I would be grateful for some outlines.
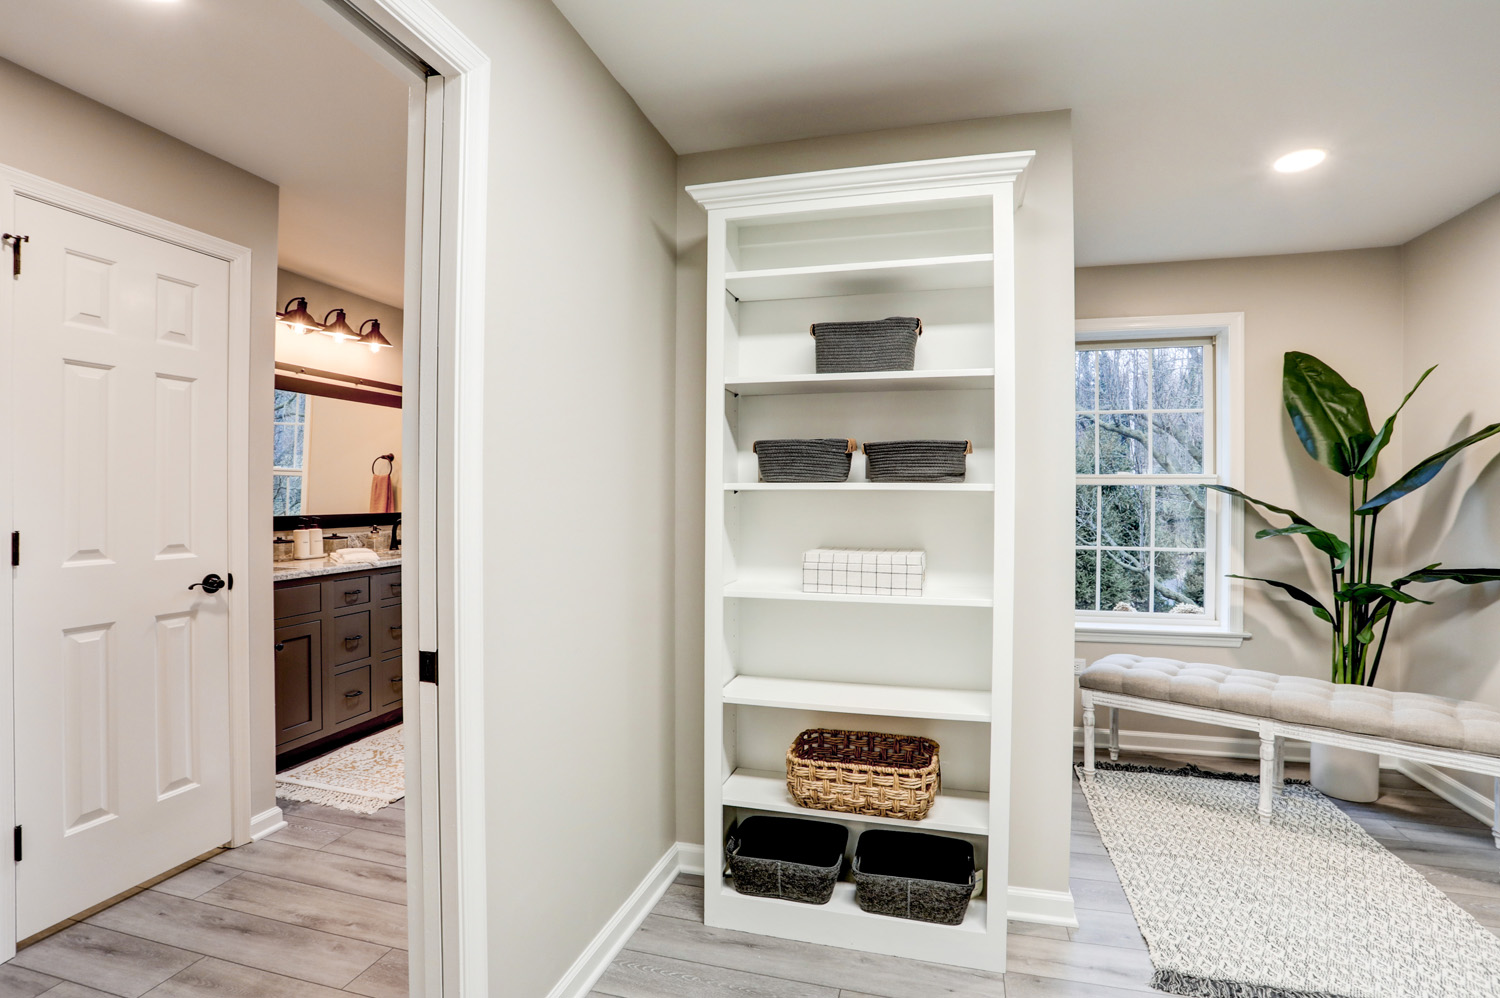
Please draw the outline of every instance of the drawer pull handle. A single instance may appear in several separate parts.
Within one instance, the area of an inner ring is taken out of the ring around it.
[[[390,680],[392,687],[401,687],[403,680],[401,676],[396,676]]]
[[[402,627],[398,625],[390,627],[390,633],[392,638],[399,641],[401,637]]]
[[[392,597],[400,597],[402,588],[400,583],[391,584],[390,591]]]
[[[355,699],[364,695],[364,691],[360,690],[355,690],[353,691],[349,691],[344,694],[345,699]]]
[[[352,651],[358,648],[359,644],[362,639],[362,635],[356,635],[344,638],[344,644],[346,651]]]
[[[356,602],[362,596],[363,590],[361,589],[355,589],[357,590],[346,591],[343,593],[346,604]]]
[[[280,652],[284,650],[285,646],[284,642],[277,641],[275,645],[275,651]]]

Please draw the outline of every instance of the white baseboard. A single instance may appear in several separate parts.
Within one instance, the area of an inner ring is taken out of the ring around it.
[[[1436,768],[1425,763],[1397,760],[1391,768],[1406,775],[1432,792],[1487,825],[1493,825],[1495,818],[1495,801]]]
[[[1122,750],[1175,755],[1194,755],[1207,757],[1259,759],[1259,739],[1251,736],[1200,735],[1158,731],[1121,729],[1120,734],[1120,746]],[[1301,743],[1287,743],[1286,760],[1294,762],[1308,762],[1308,747]],[[1099,724],[1096,728],[1096,758],[1107,758],[1108,724]],[[1076,727],[1074,733],[1075,749],[1083,746],[1083,728]]]
[[[1053,891],[1012,886],[1007,889],[1007,919],[1013,920],[1078,928],[1079,923],[1076,914],[1073,898],[1070,891]]]
[[[274,806],[252,817],[250,831],[251,841],[257,841],[288,826],[280,806]]]
[[[703,867],[703,846],[676,843],[662,856],[549,993],[547,998],[586,998],[599,979],[658,902],[679,873],[701,872]],[[688,865],[696,861],[696,870]]]

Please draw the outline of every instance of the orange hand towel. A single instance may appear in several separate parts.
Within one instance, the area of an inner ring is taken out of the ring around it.
[[[370,498],[370,513],[392,513],[397,511],[393,484],[390,474],[381,475],[377,474],[373,476]]]

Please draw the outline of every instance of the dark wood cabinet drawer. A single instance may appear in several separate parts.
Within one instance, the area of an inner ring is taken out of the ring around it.
[[[323,605],[331,610],[336,611],[344,607],[370,603],[371,593],[370,579],[367,575],[345,579],[339,579],[322,583]]]
[[[380,607],[374,610],[374,649],[377,654],[399,650],[402,646],[402,607],[399,603]]]
[[[327,664],[334,667],[368,658],[373,654],[370,629],[371,617],[367,610],[333,617],[328,624],[325,657]]]
[[[376,707],[383,708],[399,705],[402,700],[403,682],[402,659],[399,655],[379,661],[375,667],[374,691]]]
[[[291,586],[276,589],[274,593],[274,616],[279,619],[320,612],[322,605],[322,586],[315,582],[304,585]]]
[[[312,622],[279,628],[275,632],[275,710],[278,745],[320,732],[325,722],[323,707],[324,680],[321,665],[321,622]]]
[[[382,602],[401,598],[402,593],[401,576],[400,569],[372,576],[372,583],[376,600]]]
[[[371,670],[368,665],[333,676],[331,684],[333,721],[340,724],[371,712],[374,706],[374,698],[371,688]]]

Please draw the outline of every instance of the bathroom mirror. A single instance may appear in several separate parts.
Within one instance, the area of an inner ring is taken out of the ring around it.
[[[274,516],[394,513],[401,511],[401,445],[402,415],[399,396],[277,375],[274,408],[272,489]]]

